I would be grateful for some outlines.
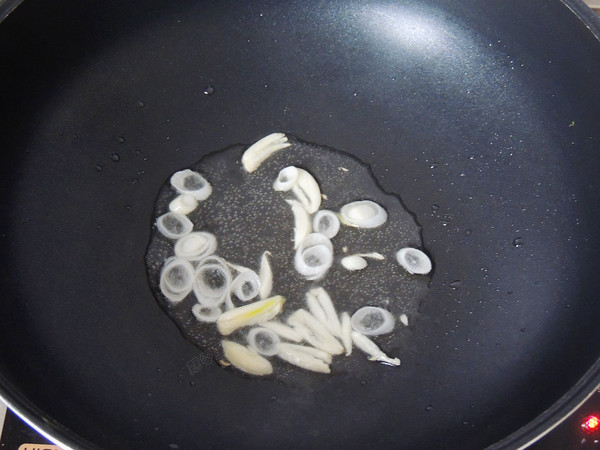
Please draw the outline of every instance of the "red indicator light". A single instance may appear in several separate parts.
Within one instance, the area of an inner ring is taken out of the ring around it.
[[[596,415],[590,415],[583,420],[581,424],[581,429],[586,433],[590,434],[595,432],[599,430],[600,428],[600,417]]]

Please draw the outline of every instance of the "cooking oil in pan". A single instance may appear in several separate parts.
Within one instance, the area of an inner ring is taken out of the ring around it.
[[[286,298],[282,311],[273,319],[284,324],[292,313],[302,308],[307,310],[306,295],[309,290],[320,286],[329,294],[338,315],[346,312],[350,315],[363,306],[376,306],[390,311],[397,321],[392,333],[371,337],[383,351],[401,357],[402,339],[411,317],[416,313],[419,301],[428,289],[428,277],[410,274],[399,265],[395,255],[399,249],[406,247],[422,248],[420,228],[397,195],[384,192],[377,183],[368,166],[347,153],[316,145],[288,136],[290,146],[274,153],[250,174],[240,162],[247,146],[237,145],[206,155],[188,168],[202,175],[212,187],[212,193],[187,215],[195,231],[209,232],[216,237],[217,244],[214,253],[229,264],[233,273],[246,268],[258,273],[264,253],[268,251],[272,277],[272,295],[280,295]],[[362,228],[342,224],[337,234],[330,240],[333,250],[333,262],[324,275],[312,280],[299,273],[295,266],[295,216],[287,200],[295,198],[292,192],[277,191],[272,187],[281,170],[290,166],[303,169],[313,177],[320,189],[321,196],[319,209],[339,212],[344,205],[357,201],[368,200],[381,206],[388,213],[386,222],[373,228]],[[185,337],[200,348],[220,356],[222,336],[215,323],[199,321],[191,310],[198,301],[193,291],[179,301],[170,301],[161,292],[160,279],[165,261],[174,255],[175,240],[166,238],[154,226],[145,259],[149,284],[157,300]],[[178,195],[168,181],[161,188],[157,198],[152,222],[169,211],[169,204]],[[367,358],[356,348],[351,356],[335,356],[331,364],[331,374],[350,371],[357,359]],[[349,270],[341,264],[342,259],[351,255],[379,255],[371,258],[365,256],[366,266],[360,270]],[[277,378],[298,369],[275,357],[267,357],[274,369],[271,376]],[[225,338],[246,346],[250,327],[241,327]],[[221,310],[245,305],[258,299],[244,303],[231,294],[230,299],[219,306]]]

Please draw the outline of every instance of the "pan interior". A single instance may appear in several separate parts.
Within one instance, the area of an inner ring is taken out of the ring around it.
[[[104,447],[193,448],[202,445],[333,447],[480,448],[500,440],[550,408],[580,380],[598,381],[598,373],[585,374],[597,361],[600,311],[595,263],[599,253],[597,193],[599,189],[600,53],[597,37],[562,3],[508,1],[483,7],[477,1],[375,2],[134,2],[61,2],[24,2],[0,27],[0,53],[9,69],[0,73],[3,149],[1,230],[3,299],[0,303],[0,369],[3,391],[44,427]],[[369,165],[384,191],[398,193],[423,227],[423,242],[437,265],[428,295],[400,350],[402,369],[382,372],[365,360],[359,372],[324,380],[307,373],[293,386],[239,377],[206,363],[193,373],[188,369],[205,355],[185,340],[155,302],[146,282],[144,259],[158,183],[211,151],[236,142],[251,142],[275,130],[283,130],[307,140],[347,151]]]

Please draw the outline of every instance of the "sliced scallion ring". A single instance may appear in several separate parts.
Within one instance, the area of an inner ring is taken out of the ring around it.
[[[177,192],[181,194],[188,194],[194,197],[198,201],[206,200],[212,194],[212,188],[209,182],[200,174],[189,169],[184,169],[186,170],[179,171],[172,175],[170,182]]]
[[[254,350],[258,353],[267,356],[272,356],[278,353],[280,341],[279,336],[274,332],[268,329],[261,327],[255,327],[250,330],[248,334],[247,339],[250,348]]]
[[[225,265],[212,263],[208,264],[202,263],[197,267],[193,283],[193,290],[199,303],[206,307],[214,307],[224,302],[229,292],[232,279],[231,273]]]
[[[160,277],[160,289],[164,296],[173,302],[178,302],[182,300],[191,292],[194,276],[194,269],[190,262],[184,259],[172,257],[165,261]]]
[[[352,316],[351,321],[352,328],[363,335],[368,336],[374,336],[388,333],[394,330],[395,320],[392,314],[388,311],[382,308],[370,306],[359,308]]]
[[[258,296],[260,291],[260,281],[258,276],[254,271],[247,269],[239,273],[234,279],[231,285],[231,291],[237,298],[243,302],[246,302]]]
[[[217,245],[216,237],[212,234],[207,232],[191,232],[191,233],[179,239],[176,243],[174,249],[176,256],[193,261],[198,261],[212,254],[216,251]]]
[[[428,256],[420,250],[413,248],[403,248],[396,253],[397,262],[407,271],[412,274],[428,274],[432,268],[432,263]]]
[[[170,239],[178,239],[190,233],[193,229],[193,224],[185,215],[173,212],[169,212],[158,217],[156,224],[158,231],[166,237]]]
[[[218,307],[205,307],[197,303],[191,309],[192,313],[199,321],[204,322],[212,323],[216,322],[219,317],[222,313],[222,310]]]
[[[322,234],[328,238],[331,239],[336,236],[339,231],[340,226],[340,222],[337,216],[333,211],[327,210],[318,210],[313,217],[313,230],[318,233]]]

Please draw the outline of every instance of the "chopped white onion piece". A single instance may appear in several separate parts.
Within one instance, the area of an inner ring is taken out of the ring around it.
[[[298,174],[298,169],[293,166],[288,166],[281,170],[278,176],[273,185],[274,191],[283,191],[283,192],[291,190],[297,182]]]
[[[190,213],[197,208],[198,202],[195,197],[189,194],[181,194],[169,203],[169,211],[181,214],[186,215]]]
[[[259,271],[258,275],[260,284],[259,295],[261,299],[265,299],[271,295],[273,283],[272,272],[271,267],[269,261],[270,252],[266,251],[262,253]]]
[[[191,310],[196,319],[202,322],[214,323],[222,313],[221,309],[218,307],[209,308],[205,307],[198,303],[193,306]]]
[[[226,340],[222,340],[222,346],[225,358],[234,366],[243,371],[250,374],[262,376],[270,374],[273,372],[271,363],[254,351],[238,343]]]
[[[351,336],[352,331],[350,315],[346,311],[341,314],[342,339],[345,350],[345,355],[348,356],[352,353],[352,334]]]
[[[178,302],[185,298],[191,292],[194,275],[194,269],[190,262],[184,259],[172,257],[166,260],[161,271],[160,280],[160,289],[164,296],[173,302]]]
[[[288,140],[284,133],[274,133],[264,137],[249,147],[244,153],[242,157],[242,163],[245,169],[249,173],[251,173],[258,169],[263,162],[274,153],[291,145]]]
[[[232,281],[232,275],[226,265],[215,263],[205,263],[203,260],[196,269],[193,285],[193,289],[199,303],[206,307],[213,307],[222,303],[226,298],[229,292]]]
[[[354,345],[369,356],[368,360],[381,362],[386,365],[395,366],[399,366],[401,361],[397,358],[391,358],[384,353],[376,344],[367,337],[355,331],[352,331],[352,338]]]
[[[193,223],[185,215],[173,212],[169,212],[158,217],[156,221],[157,230],[166,237],[172,239],[178,239],[190,233],[193,229]]]
[[[372,336],[384,334],[391,332],[394,328],[395,324],[395,320],[392,314],[388,311],[382,308],[371,306],[367,306],[359,309],[352,315],[351,322],[352,328],[356,331],[367,336]]]
[[[328,210],[318,210],[313,217],[313,230],[317,233],[323,234],[325,236],[330,239],[336,236],[339,231],[340,227],[340,223],[339,219],[336,214],[332,211]]]
[[[188,194],[194,197],[198,201],[202,201],[208,198],[212,192],[212,188],[209,182],[200,174],[189,169],[184,169],[186,170],[179,171],[172,175],[170,182],[177,192],[181,194]]]
[[[333,263],[333,247],[330,240],[318,233],[312,233],[306,236],[296,251],[294,262],[296,270],[308,280],[315,280],[324,276]]]
[[[396,257],[400,265],[411,274],[428,274],[432,268],[432,263],[428,256],[420,250],[413,248],[403,248],[396,253]]]
[[[285,301],[284,296],[275,296],[270,298],[258,301],[239,307],[230,310],[223,313],[217,321],[217,328],[222,335],[228,335],[239,328],[259,324],[273,319],[281,310]]]
[[[340,215],[343,223],[347,225],[362,228],[373,228],[383,225],[387,220],[387,213],[384,208],[372,201],[368,200],[351,202],[343,206],[340,211]]]
[[[408,316],[405,314],[401,314],[399,317],[400,322],[405,326],[408,326],[409,324]]]
[[[363,269],[367,267],[367,260],[362,257],[358,255],[351,255],[341,259],[341,265],[346,269],[350,271],[358,271]]]
[[[200,260],[212,254],[216,251],[217,245],[216,237],[212,234],[207,232],[191,232],[191,233],[179,239],[176,243],[174,248],[175,254],[179,257],[194,261]]]
[[[277,356],[286,361],[299,367],[309,370],[317,372],[329,374],[331,372],[328,364],[321,359],[314,356],[305,351],[285,346],[281,347]]]
[[[294,249],[297,249],[306,236],[311,233],[311,221],[308,213],[304,207],[300,202],[293,200],[287,200],[288,204],[290,204],[294,218],[295,223],[294,230]]]
[[[267,356],[273,356],[279,352],[280,340],[278,335],[274,332],[268,329],[261,327],[255,327],[250,330],[247,337],[249,347],[258,353]]]
[[[279,322],[275,321],[268,321],[261,324],[262,327],[269,329],[273,331],[283,338],[293,342],[300,343],[303,339],[301,335],[293,328]]]
[[[239,300],[246,302],[258,296],[260,288],[260,283],[258,275],[254,271],[247,269],[239,273],[234,279],[231,285],[231,290]]]

